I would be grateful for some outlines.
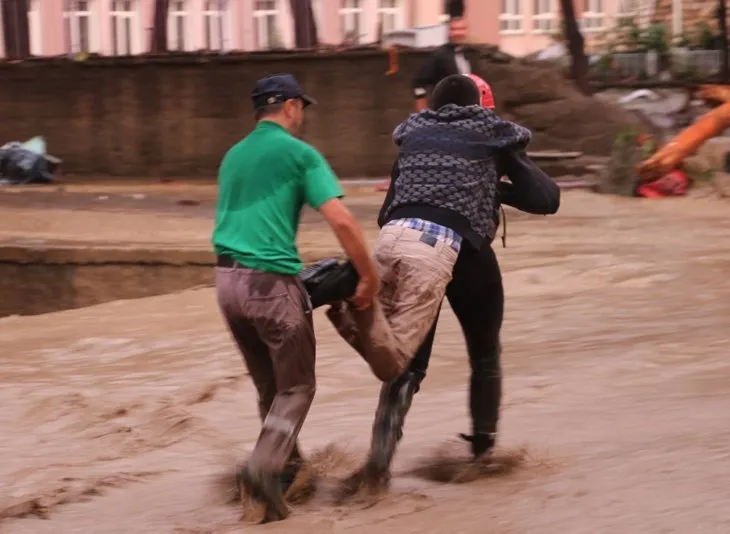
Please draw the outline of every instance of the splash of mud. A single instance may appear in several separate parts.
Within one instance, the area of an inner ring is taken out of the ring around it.
[[[355,468],[357,461],[354,455],[336,444],[329,444],[323,448],[313,451],[307,460],[308,466],[313,472],[315,478],[316,492],[325,500],[332,496],[333,487],[339,482],[339,478],[349,471]],[[240,503],[242,497],[238,481],[238,474],[243,466],[241,462],[227,468],[213,479],[214,494],[221,503],[231,505]]]
[[[407,474],[430,481],[440,483],[462,484],[484,479],[506,476],[514,473],[528,464],[538,464],[542,462],[535,457],[531,455],[526,448],[504,449],[496,449],[491,455],[484,459],[475,461],[463,453],[463,446],[457,448],[457,442],[448,442],[437,448],[432,455],[422,458]]]

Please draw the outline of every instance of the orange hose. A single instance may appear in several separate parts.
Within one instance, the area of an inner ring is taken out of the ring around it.
[[[399,62],[398,51],[396,46],[393,45],[388,48],[389,64],[389,68],[387,72],[386,71],[386,76],[390,76],[396,74],[399,70]]]
[[[659,178],[675,168],[687,157],[708,140],[721,132],[730,126],[730,102],[717,107],[701,117],[698,121],[681,132],[652,156],[637,166],[637,172],[642,179],[647,180]]]

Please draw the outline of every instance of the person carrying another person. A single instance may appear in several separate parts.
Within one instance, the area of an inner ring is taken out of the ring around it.
[[[303,123],[305,108],[316,101],[304,94],[292,74],[274,74],[258,81],[252,94],[256,123],[255,129],[226,153],[219,168],[217,210],[212,240],[217,257],[216,286],[219,305],[227,325],[242,355],[257,392],[262,428],[255,446],[239,475],[244,507],[244,518],[257,522],[282,519],[288,516],[287,499],[292,488],[303,485],[296,478],[302,474],[302,458],[297,445],[297,438],[315,394],[315,338],[310,300],[299,277],[303,265],[296,244],[299,217],[304,203],[318,210],[330,226],[357,271],[359,279],[352,301],[356,309],[365,310],[371,305],[379,289],[379,278],[360,226],[341,201],[343,193],[336,177],[325,159],[315,148],[296,137]]]
[[[377,298],[368,310],[355,310],[344,301],[333,304],[327,312],[328,317],[342,337],[361,354],[381,380],[389,382],[404,372],[436,319],[461,248],[467,243],[478,250],[494,238],[498,223],[494,215],[498,205],[497,190],[499,179],[497,155],[502,151],[526,146],[532,137],[528,129],[499,118],[493,111],[480,106],[481,94],[476,84],[470,77],[457,74],[444,79],[435,87],[432,99],[437,105],[412,115],[395,129],[393,137],[399,148],[385,216],[387,221],[382,227],[374,245],[374,257],[382,285]]]
[[[501,396],[502,377],[500,360],[501,352],[500,334],[504,307],[504,295],[500,268],[489,237],[483,240],[480,247],[472,240],[465,241],[460,249],[451,280],[446,289],[446,296],[465,336],[471,371],[469,390],[469,405],[472,421],[472,433],[460,435],[470,443],[473,461],[488,460],[496,442]],[[377,488],[388,483],[390,467],[398,442],[402,438],[404,422],[413,398],[425,376],[431,355],[438,320],[438,316],[410,364],[408,370],[395,380],[383,385],[373,425],[370,452],[365,463],[344,481],[345,492],[353,492],[363,485]],[[510,182],[500,181],[498,185],[498,202],[490,207],[493,220],[498,222],[500,204],[506,204],[525,212],[545,215],[557,213],[560,203],[560,188],[526,154],[526,142],[500,149],[495,155],[498,176],[507,176]],[[399,183],[398,166],[393,169],[392,184],[380,211],[378,223],[382,228],[399,215],[392,207]],[[493,95],[488,83],[471,74],[481,93],[481,105],[490,110],[495,108]],[[443,94],[436,92],[430,105],[438,110],[443,104]]]

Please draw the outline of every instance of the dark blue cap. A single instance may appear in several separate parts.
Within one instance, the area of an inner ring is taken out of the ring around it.
[[[255,108],[258,108],[284,102],[291,99],[301,99],[306,107],[311,104],[317,104],[316,100],[304,94],[299,84],[294,76],[288,73],[279,73],[270,75],[258,81],[252,92],[252,99]]]

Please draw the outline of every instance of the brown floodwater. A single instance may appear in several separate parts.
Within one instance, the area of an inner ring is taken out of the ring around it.
[[[497,249],[504,273],[507,300],[504,333],[505,394],[500,437],[500,456],[515,459],[508,471],[459,484],[433,481],[422,466],[440,461],[444,455],[467,455],[455,436],[468,429],[466,355],[459,327],[450,311],[443,313],[430,372],[415,400],[395,463],[392,489],[376,501],[334,502],[330,491],[336,477],[356,465],[366,451],[378,384],[364,363],[336,337],[321,311],[316,314],[318,341],[318,393],[301,435],[302,446],[325,474],[320,495],[283,522],[254,528],[238,522],[239,510],[224,501],[218,480],[251,448],[259,428],[253,389],[218,313],[212,288],[35,316],[0,318],[0,530],[3,534],[224,533],[243,532],[380,533],[729,533],[730,523],[730,203],[709,198],[650,201],[608,198],[578,192],[566,194],[560,216],[545,218],[509,214],[507,249]],[[186,236],[206,237],[186,226]]]

